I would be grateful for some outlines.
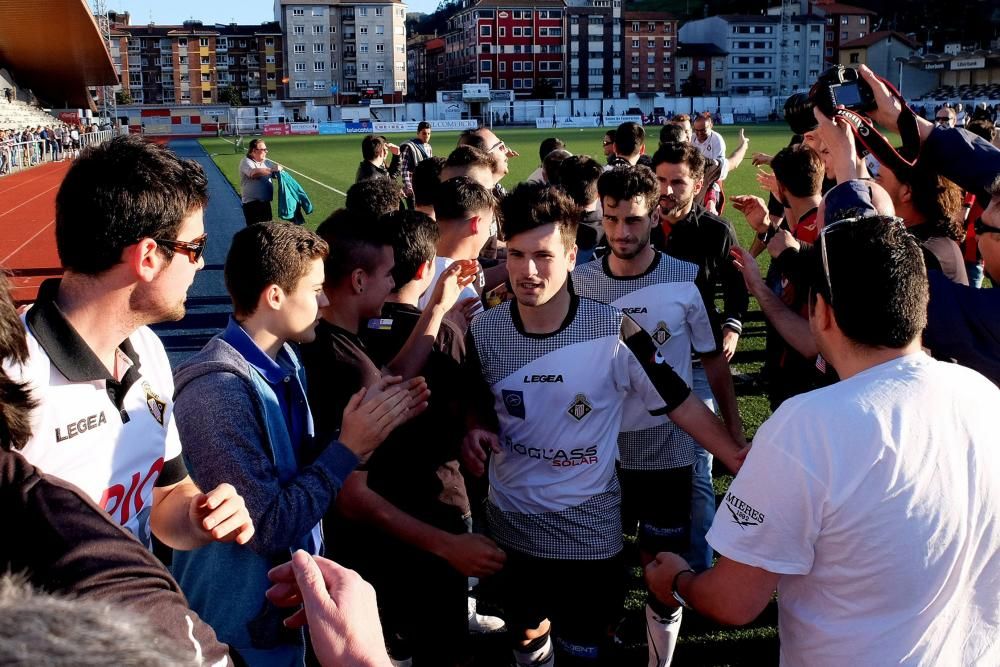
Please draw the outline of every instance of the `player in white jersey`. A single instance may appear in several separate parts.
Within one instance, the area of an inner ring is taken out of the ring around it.
[[[656,362],[668,364],[690,386],[692,379],[692,351],[701,357],[735,441],[744,441],[728,364],[717,345],[701,294],[694,282],[699,266],[661,253],[650,246],[651,213],[659,198],[659,187],[653,172],[642,166],[620,166],[605,172],[597,183],[603,210],[603,226],[611,253],[600,260],[577,267],[572,274],[573,290],[581,296],[613,305],[632,317],[650,336],[657,348]],[[619,453],[618,474],[622,490],[623,527],[628,534],[637,533],[641,564],[648,564],[659,551],[686,552],[690,543],[692,470],[698,445],[690,435],[671,421],[651,424],[634,401],[626,406],[626,425],[618,436]],[[650,667],[670,665],[680,626],[681,612],[649,598],[645,609]]]
[[[187,474],[173,417],[173,381],[163,346],[147,325],[182,318],[186,293],[202,263],[205,242],[203,211],[207,201],[206,180],[201,166],[136,137],[119,137],[84,152],[74,163],[60,187],[56,203],[56,242],[64,273],[62,281],[46,281],[36,302],[25,314],[30,355],[26,364],[10,369],[11,376],[29,383],[40,405],[34,413],[33,436],[21,453],[42,471],[74,484],[148,546],[151,532],[169,546],[187,551],[214,540],[248,542],[254,530],[242,498],[226,483],[203,495]]]
[[[642,404],[646,419],[663,421],[665,413],[737,468],[742,449],[667,364],[656,364],[656,345],[636,323],[614,307],[571,294],[566,281],[575,263],[576,207],[562,190],[538,184],[521,184],[502,204],[510,281],[516,300],[499,305],[472,320],[467,347],[472,374],[470,391],[474,424],[463,447],[463,460],[472,472],[481,474],[491,450],[487,515],[491,533],[508,555],[498,586],[519,665],[552,665],[554,650],[550,629],[560,652],[560,665],[611,663],[607,643],[610,628],[620,614],[623,598],[621,553],[620,492],[613,464],[627,401]]]

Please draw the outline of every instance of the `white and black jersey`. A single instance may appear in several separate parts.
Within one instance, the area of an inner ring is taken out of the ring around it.
[[[692,381],[692,351],[699,354],[710,353],[717,349],[711,324],[700,292],[695,282],[698,272],[697,265],[677,259],[658,251],[648,269],[641,275],[622,277],[612,275],[607,258],[577,267],[572,275],[573,289],[581,296],[615,306],[631,317],[649,334],[657,349],[656,363],[669,365],[689,386]],[[640,406],[631,402],[626,405],[622,431],[618,437],[620,465],[628,470],[662,470],[694,464],[698,445],[692,436],[668,419],[652,417]]]
[[[501,450],[490,462],[488,513],[491,529],[499,544],[536,557],[586,560],[610,558],[621,550],[620,493],[615,473],[617,441],[626,403],[639,403],[648,414],[664,415],[686,399],[691,391],[668,365],[655,363],[656,347],[642,328],[615,307],[573,295],[568,316],[557,332],[542,335],[525,333],[515,302],[506,302],[476,317],[471,324],[467,344],[470,367],[484,379],[490,394],[484,398],[498,418]]]

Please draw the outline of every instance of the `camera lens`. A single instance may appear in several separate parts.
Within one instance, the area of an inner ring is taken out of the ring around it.
[[[794,134],[801,135],[816,129],[818,125],[813,114],[813,104],[807,93],[793,93],[786,101],[784,107],[784,118]]]

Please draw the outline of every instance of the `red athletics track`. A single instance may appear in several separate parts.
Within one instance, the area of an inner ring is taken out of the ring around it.
[[[14,300],[20,303],[34,301],[39,285],[45,278],[62,275],[55,243],[55,200],[58,189],[71,163],[66,161],[43,165],[0,178],[0,267],[9,271]]]

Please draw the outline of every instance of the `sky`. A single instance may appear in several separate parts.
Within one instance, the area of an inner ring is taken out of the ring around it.
[[[152,22],[159,24],[179,24],[186,20],[201,20],[204,24],[225,23],[256,24],[266,21],[274,20],[273,11],[273,2],[266,0],[213,0],[209,2],[202,0],[105,0],[108,10],[129,11],[132,25]],[[437,6],[439,0],[408,0],[406,4],[410,12],[432,12]]]

